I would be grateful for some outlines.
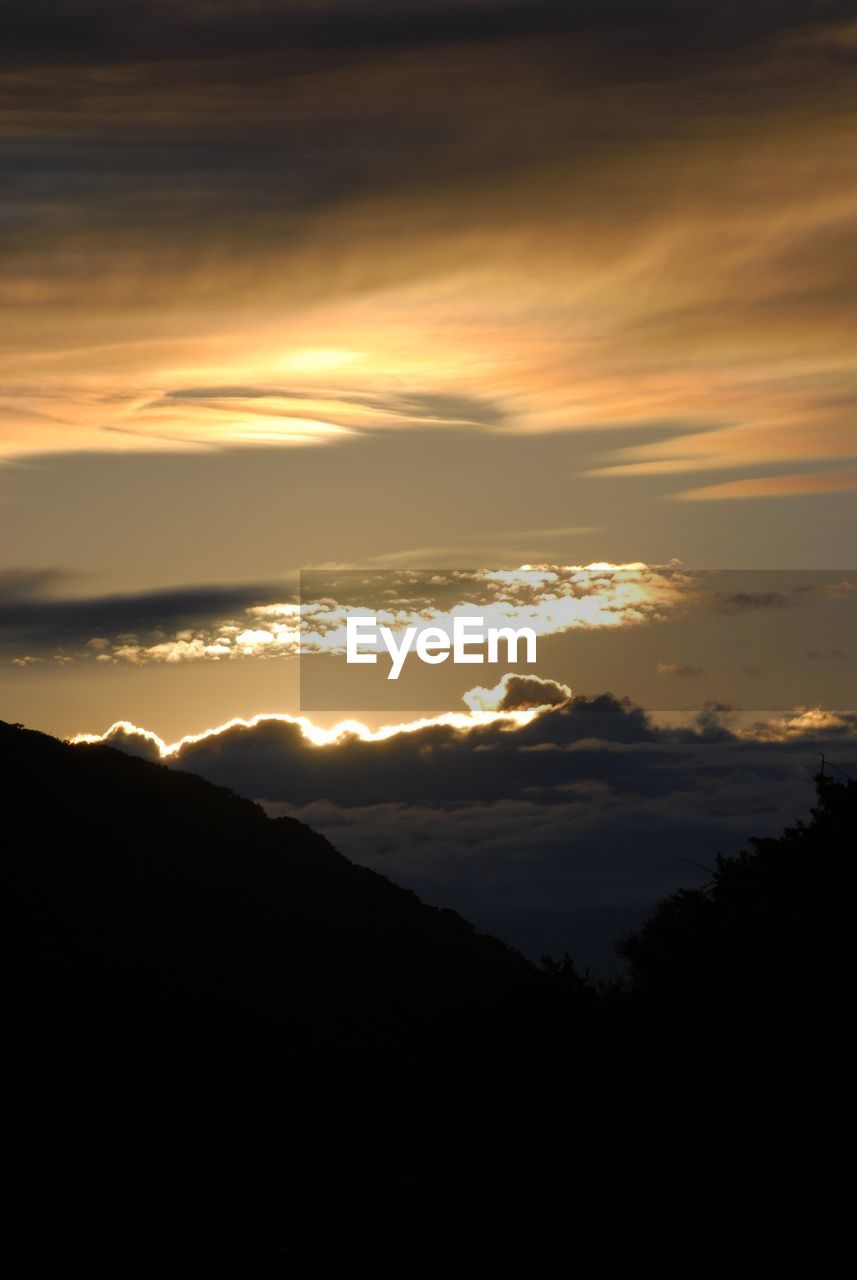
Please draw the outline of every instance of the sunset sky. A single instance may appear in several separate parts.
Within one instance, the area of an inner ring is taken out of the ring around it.
[[[0,65],[3,194],[0,245],[0,715],[64,736],[101,733],[123,720],[171,743],[242,717],[300,715],[299,664],[288,636],[303,570],[535,570],[561,576],[539,586],[544,640],[537,669],[554,706],[569,694],[615,695],[706,730],[706,714],[734,737],[790,714],[799,728],[757,730],[766,743],[828,732],[853,737],[854,688],[857,533],[857,28],[852,4],[609,0],[292,0],[142,0],[126,4],[32,0],[6,6]],[[587,592],[567,576],[590,564],[643,566],[643,612],[606,602],[616,580],[597,588],[610,620],[558,621],[554,584],[573,613]],[[503,670],[470,680],[445,670],[429,693],[398,699],[399,719],[481,710]],[[323,728],[359,709],[345,692],[314,716]],[[750,577],[700,586],[698,570],[732,570]],[[660,571],[690,573],[695,603]],[[313,801],[257,789],[249,792],[276,803]],[[391,722],[375,708],[369,727]]]

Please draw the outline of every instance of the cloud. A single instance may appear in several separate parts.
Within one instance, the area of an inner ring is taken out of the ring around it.
[[[702,676],[704,673],[701,668],[689,665],[681,665],[673,663],[669,663],[657,662],[657,674],[664,676],[669,676],[692,679]]]
[[[416,0],[406,14],[384,0],[335,0],[331,3],[266,3],[262,0],[232,0],[176,5],[160,0],[143,0],[121,14],[106,0],[57,9],[47,0],[19,5],[3,54],[15,66],[63,64],[67,57],[86,54],[94,67],[148,59],[176,59],[279,54],[293,67],[312,54],[313,64],[323,55],[392,56],[399,50],[447,45],[516,41],[536,37],[552,40],[600,39],[608,48],[628,42],[628,53],[657,60],[665,53],[710,55],[743,48],[802,27],[811,29],[817,41],[836,44],[841,24],[853,17],[850,5],[835,2],[816,7],[787,2],[775,8],[753,0],[737,12],[732,6],[688,0],[680,12],[665,0],[652,0],[642,16],[631,0],[583,0],[572,7],[554,0],[476,0],[456,5],[444,0]]]
[[[798,815],[807,816],[812,797],[811,771],[787,761],[743,769],[721,749],[714,758],[697,760],[694,784],[662,774],[659,787],[624,788],[602,781],[593,758],[589,770],[548,805],[533,797],[454,806],[386,803],[361,807],[339,805],[327,800],[299,806],[281,802],[265,806],[273,813],[294,815],[322,832],[347,856],[386,874],[437,905],[450,904],[481,927],[508,940],[534,958],[566,951],[602,975],[615,972],[614,942],[646,917],[656,902],[682,885],[696,885],[710,878],[689,863],[713,864],[718,853],[734,853],[746,846],[748,833],[775,833]]]
[[[584,566],[527,565],[511,569],[442,571],[376,571],[312,572],[302,575],[301,651],[341,654],[346,651],[346,617],[358,609],[398,633],[409,627],[439,627],[451,637],[456,617],[478,614],[486,628],[528,627],[539,637],[562,635],[578,630],[617,629],[644,625],[665,618],[691,601],[696,583],[692,575],[676,569],[660,569],[639,563],[620,565],[603,563]]]
[[[836,712],[816,707],[799,709],[786,716],[756,723],[749,732],[758,741],[776,742],[845,741],[849,742],[857,736],[857,714],[850,712]]]
[[[242,627],[231,620],[248,614],[258,601],[285,594],[282,585],[258,584],[189,586],[135,593],[100,596],[47,595],[47,590],[65,579],[58,569],[34,573],[15,569],[7,575],[7,590],[0,593],[0,643],[5,647],[75,648],[77,657],[97,655],[98,660],[174,661],[181,657],[218,656],[238,642]],[[297,606],[284,603],[277,606],[283,612]]]
[[[66,647],[76,659],[137,665],[246,658],[292,657],[300,653],[345,654],[347,614],[361,610],[398,633],[411,626],[441,626],[451,635],[455,617],[478,612],[486,627],[530,626],[538,636],[561,635],[569,631],[640,626],[668,616],[689,599],[694,584],[690,574],[638,565],[534,566],[510,570],[415,571],[369,570],[312,571],[300,604],[281,583],[193,586],[124,595],[94,597],[42,596],[41,589],[53,579],[18,571],[9,578],[11,595],[0,599],[0,641],[8,647]]]
[[[759,477],[751,477],[724,482],[719,484],[691,489],[674,496],[685,501],[742,499],[812,495],[857,490],[857,470],[841,470],[835,472]],[[853,456],[850,449],[845,456]]]
[[[834,600],[846,600],[853,596],[857,590],[857,582],[852,579],[844,579],[838,582],[828,582],[819,585],[818,589],[820,593]]]
[[[784,608],[796,602],[783,592],[769,591],[739,591],[737,592],[720,592],[715,594],[714,599],[715,607],[721,612],[732,614],[741,613],[752,610],[767,610]]]
[[[226,771],[215,780],[274,799],[285,798],[303,803],[322,796],[348,803],[382,803],[393,793],[397,799],[415,803],[442,796],[449,802],[476,797],[491,800],[537,787],[548,790],[569,781],[570,757],[588,743],[606,744],[611,751],[642,744],[697,740],[695,729],[659,730],[642,708],[608,694],[573,698],[545,706],[466,714],[450,713],[371,733],[351,721],[321,736],[304,717],[262,715],[248,722],[239,721],[160,749],[173,764],[210,776],[209,769]],[[134,739],[135,728],[122,723],[107,732],[106,741]],[[159,742],[153,735],[147,735],[147,751]],[[610,768],[622,768],[621,749]],[[545,682],[550,697],[559,686]]]
[[[0,607],[47,595],[60,585],[67,585],[76,575],[60,568],[41,568],[7,567],[0,570]]]
[[[410,427],[448,427],[489,428],[503,425],[505,411],[485,397],[453,391],[379,390],[373,393],[343,385],[326,386],[318,382],[303,387],[273,386],[215,386],[169,390],[160,395],[136,401],[122,421],[103,428],[148,443],[161,441],[168,446],[204,447],[314,445],[333,443],[347,436],[378,429],[401,430]],[[296,349],[278,362],[282,365],[293,364],[301,374],[328,375],[363,359],[359,351],[320,349]]]
[[[837,648],[833,647],[823,651],[815,650],[807,650],[805,655],[810,661],[819,662],[830,662],[842,664],[848,663],[852,660],[846,654]]]
[[[475,688],[465,693],[464,702],[473,711],[503,712],[563,704],[571,698],[571,691],[565,684],[552,680],[547,680],[537,676],[507,673],[493,689]]]
[[[848,770],[857,763],[857,717],[809,709],[739,730],[728,707],[707,703],[686,726],[659,725],[641,708],[606,694],[498,715],[448,716],[372,733],[352,724],[322,736],[296,717],[261,717],[195,736],[167,750],[157,737],[127,724],[115,726],[104,738],[111,744],[197,773],[265,803],[270,812],[294,814],[323,832],[348,856],[384,872],[435,903],[453,906],[479,924],[535,955],[566,950],[608,972],[612,941],[637,922],[663,894],[704,877],[689,864],[740,850],[751,835],[773,833],[807,812],[813,800],[812,775],[818,750]]]
[[[0,366],[0,456],[71,450],[156,451],[317,444],[348,448],[355,437],[421,423],[469,423],[484,433],[580,431],[655,428],[669,439],[605,452],[600,470],[694,500],[853,488],[855,364],[853,350],[854,148],[853,16],[846,5],[655,3],[490,2],[409,4],[406,16],[388,3],[185,5],[153,0],[135,5],[17,5],[0,61],[8,209],[1,259],[10,354]],[[722,468],[716,485],[686,478]]]

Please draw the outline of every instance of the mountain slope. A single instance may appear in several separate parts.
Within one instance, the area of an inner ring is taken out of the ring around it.
[[[160,968],[172,984],[204,982],[200,955],[219,969],[215,990],[221,999],[224,983],[251,998],[272,978],[278,986],[289,976],[282,969],[299,957],[303,966],[338,974],[353,984],[372,973],[395,985],[417,980],[482,982],[498,974],[527,971],[525,963],[499,941],[480,936],[455,913],[425,906],[412,894],[377,874],[349,863],[323,838],[292,818],[269,819],[258,806],[200,779],[99,746],[71,746],[21,728],[0,724],[0,768],[7,797],[6,828],[12,852],[4,870],[33,914],[26,928],[46,927],[95,961],[100,947],[110,945],[112,965],[121,955],[130,967],[141,966],[148,978]]]
[[[101,747],[74,747],[15,726],[0,724],[0,770],[5,840],[2,860],[3,1010],[9,1038],[5,1155],[21,1197],[12,1218],[28,1237],[34,1274],[61,1258],[82,1256],[108,1274],[150,1274],[168,1252],[182,1275],[266,1276],[284,1249],[303,1266],[326,1255],[338,1267],[353,1241],[371,1228],[378,1195],[392,1236],[400,1230],[399,1170],[409,1164],[409,1178],[442,1184],[446,1146],[462,1121],[485,1129],[516,1065],[502,1041],[537,978],[529,964],[500,942],[479,935],[455,913],[425,906],[413,894],[341,857],[326,840],[292,819],[270,820],[259,807],[205,781]],[[347,1232],[318,1239],[333,1204]]]

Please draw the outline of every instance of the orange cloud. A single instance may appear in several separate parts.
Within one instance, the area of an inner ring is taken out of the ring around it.
[[[818,494],[857,490],[857,470],[846,471],[746,478],[694,489],[675,495],[678,500],[687,501],[743,499]]]
[[[773,15],[748,50],[740,20],[697,61],[678,57],[667,75],[636,27],[631,65],[602,44],[601,24],[530,33],[524,46],[475,40],[424,49],[403,40],[379,58],[301,52],[292,32],[282,47],[236,58],[226,93],[220,63],[151,48],[152,64],[88,64],[69,69],[79,93],[51,66],[25,66],[0,76],[4,139],[32,149],[37,159],[11,171],[10,232],[0,253],[5,305],[0,332],[0,458],[67,450],[166,450],[332,444],[365,430],[463,420],[450,406],[435,419],[402,403],[407,395],[486,402],[492,411],[475,424],[486,432],[592,431],[666,425],[671,440],[607,457],[597,474],[640,478],[787,462],[828,463],[857,459],[853,414],[857,385],[854,344],[855,88],[845,51],[853,46],[852,26],[779,24]],[[269,75],[279,58],[300,60],[300,74]],[[720,486],[682,496],[728,496]]]

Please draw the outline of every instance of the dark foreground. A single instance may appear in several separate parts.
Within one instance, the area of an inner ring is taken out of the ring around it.
[[[5,1225],[0,1247],[13,1277],[82,1271],[90,1276],[315,1277],[365,1270],[380,1278],[474,1275],[566,1276],[644,1264],[700,1275],[789,1263],[825,1270],[849,1239],[850,1197],[838,1164],[850,1151],[857,785],[821,780],[814,822],[719,865],[708,888],[668,900],[624,947],[632,976],[623,987],[595,990],[566,962],[537,971],[504,945],[339,856],[323,838],[290,819],[269,820],[256,806],[195,778],[100,747],[74,747],[0,723],[3,806],[3,963],[7,1074],[4,1092]]]

